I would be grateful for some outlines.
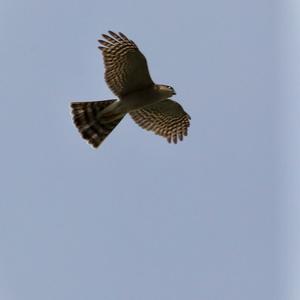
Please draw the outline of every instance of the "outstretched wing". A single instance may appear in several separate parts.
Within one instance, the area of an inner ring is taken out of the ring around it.
[[[154,84],[150,76],[146,59],[134,42],[130,40],[122,33],[117,34],[109,30],[109,35],[104,34],[102,35],[105,40],[99,40],[99,44],[103,45],[99,47],[103,54],[105,67],[105,78],[109,87],[113,92],[115,94],[120,97],[134,91],[147,88]]]
[[[166,138],[170,144],[172,142],[177,143],[178,139],[183,141],[183,136],[187,136],[191,117],[185,112],[180,104],[172,100],[169,99],[153,104],[144,107],[144,108],[129,112],[134,121],[144,129],[153,131],[156,134]]]

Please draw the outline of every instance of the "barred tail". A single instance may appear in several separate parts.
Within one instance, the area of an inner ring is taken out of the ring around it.
[[[112,114],[101,117],[100,112],[117,100],[104,100],[106,101],[84,102],[75,102],[71,103],[72,114],[73,116],[73,120],[82,137],[88,141],[93,147],[97,148],[110,133],[118,124],[122,119],[125,115],[117,116]]]

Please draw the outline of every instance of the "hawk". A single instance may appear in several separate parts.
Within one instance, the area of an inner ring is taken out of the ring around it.
[[[96,149],[119,123],[128,112],[135,122],[144,129],[153,131],[156,134],[166,138],[169,143],[177,143],[178,140],[182,140],[187,134],[190,123],[190,116],[185,112],[180,104],[169,98],[176,94],[174,88],[167,85],[155,84],[150,77],[146,59],[134,42],[121,33],[116,33],[108,30],[108,34],[102,34],[104,40],[97,40],[102,45],[98,47],[102,52],[104,60],[105,70],[105,79],[107,84],[112,91],[118,98],[104,101],[80,102],[72,102],[71,107],[74,123],[83,138]]]

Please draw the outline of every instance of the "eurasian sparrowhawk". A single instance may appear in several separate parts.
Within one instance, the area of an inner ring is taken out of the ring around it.
[[[73,118],[75,124],[83,138],[87,140],[94,148],[98,147],[102,142],[128,112],[135,122],[143,128],[149,130],[153,131],[157,134],[164,137],[170,142],[177,143],[178,139],[181,140],[187,135],[187,131],[190,124],[190,117],[183,109],[179,103],[168,98],[176,94],[173,88],[167,85],[158,85],[153,82],[150,76],[146,59],[134,42],[121,33],[117,34],[109,30],[109,35],[103,34],[104,40],[99,40],[100,45],[99,48],[103,53],[105,68],[105,79],[109,87],[112,91],[119,99],[115,99],[103,101],[83,102],[75,102],[71,103]]]

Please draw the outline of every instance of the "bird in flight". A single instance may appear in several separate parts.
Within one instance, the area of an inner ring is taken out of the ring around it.
[[[75,125],[83,138],[96,149],[119,123],[128,112],[135,122],[144,129],[153,131],[156,134],[166,138],[169,143],[176,143],[187,135],[191,117],[185,112],[180,104],[169,98],[176,94],[174,88],[168,85],[156,84],[151,79],[148,68],[146,59],[134,42],[121,33],[116,33],[108,30],[108,34],[103,34],[103,40],[98,40],[101,45],[98,47],[102,52],[104,60],[105,70],[105,79],[107,84],[112,91],[118,98],[109,100],[86,102],[72,102],[71,107],[73,119]]]

